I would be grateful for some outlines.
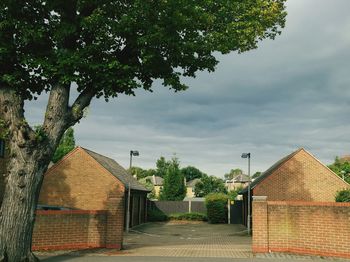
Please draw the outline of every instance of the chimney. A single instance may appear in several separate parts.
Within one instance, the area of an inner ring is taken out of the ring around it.
[[[153,184],[156,185],[156,176],[154,175],[152,176],[153,180]]]
[[[186,179],[185,177],[184,180],[184,182],[185,188],[187,184]]]

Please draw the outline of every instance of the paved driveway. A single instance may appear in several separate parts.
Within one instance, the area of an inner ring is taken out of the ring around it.
[[[124,246],[125,250],[122,255],[129,256],[152,256],[183,257],[207,257],[230,258],[248,258],[252,257],[251,248],[251,238],[247,236],[244,225],[236,225],[218,224],[218,225],[203,223],[190,223],[182,224],[171,222],[166,223],[149,223],[133,228],[131,232],[124,236]]]

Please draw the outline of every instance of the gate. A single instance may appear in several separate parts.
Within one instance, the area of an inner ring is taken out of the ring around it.
[[[231,201],[230,208],[230,223],[233,224],[243,224],[243,215],[242,211],[243,205],[243,201],[241,200],[234,200],[236,201]]]

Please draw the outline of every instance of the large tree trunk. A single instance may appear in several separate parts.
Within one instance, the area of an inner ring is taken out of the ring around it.
[[[19,157],[11,159],[10,165],[8,169],[8,175],[4,198],[0,211],[0,261],[8,262],[29,261],[39,261],[31,252],[32,234],[34,225],[36,205],[43,177],[43,174],[48,164],[40,165],[40,159],[44,158],[37,151],[32,155],[27,155],[24,149],[17,152]]]
[[[39,261],[31,252],[32,233],[34,226],[36,207],[44,174],[55,150],[64,132],[68,126],[67,121],[68,117],[67,112],[69,93],[69,89],[66,87],[58,87],[52,89],[49,100],[44,124],[41,130],[35,133],[25,120],[23,107],[24,102],[20,95],[10,89],[0,89],[0,102],[1,108],[0,116],[5,123],[10,136],[8,137],[9,159],[7,166],[6,183],[4,195],[0,210],[0,262]]]

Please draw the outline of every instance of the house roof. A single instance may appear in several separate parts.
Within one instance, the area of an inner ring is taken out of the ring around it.
[[[199,181],[200,183],[200,179],[198,178],[191,180],[186,183],[186,187],[195,187],[195,186]]]
[[[286,156],[278,161],[268,169],[264,172],[258,177],[250,184],[251,189],[253,189],[255,187],[262,181],[270,175],[281,166],[298,153],[303,150],[306,151],[302,148],[299,149]],[[241,194],[242,194],[248,191],[248,187],[246,187],[239,192]]]
[[[250,178],[248,177],[250,176],[243,174],[241,174],[237,176],[232,179],[233,182],[236,183],[243,183],[248,182]]]
[[[129,184],[130,185],[130,189],[149,192],[149,190],[147,189],[140,183],[121,166],[114,160],[112,159],[92,151],[85,148],[81,148],[88,154],[101,165],[109,172],[119,180],[121,181],[126,188],[129,188]]]
[[[148,180],[150,180],[151,181],[153,185],[158,186],[162,186],[163,184],[164,179],[162,177],[156,176],[148,176],[143,179]]]

